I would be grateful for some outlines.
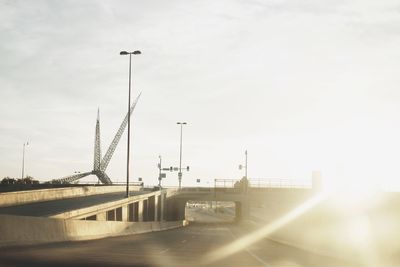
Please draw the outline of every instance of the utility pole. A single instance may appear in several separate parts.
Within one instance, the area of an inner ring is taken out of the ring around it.
[[[185,125],[188,123],[184,122],[177,122],[178,125],[180,125],[180,151],[179,168],[178,176],[179,184],[179,189],[181,189],[182,172],[182,167],[181,169],[182,161],[182,139],[183,125]]]
[[[243,181],[244,191],[247,192],[247,188],[249,183],[248,178],[248,153],[246,149],[245,151],[245,165],[240,164],[239,166],[239,170],[243,169],[243,167],[245,171],[245,175],[241,181]]]
[[[159,176],[158,178],[159,182],[158,186],[159,184],[159,188],[161,191],[161,182],[162,178],[165,178],[165,173],[163,176],[162,169],[162,158],[160,154],[159,157],[159,161],[158,165],[159,171]]]
[[[20,178],[24,179],[25,162],[25,147],[29,145],[29,143],[28,142],[24,142],[23,145],[23,150],[22,165],[22,177]]]
[[[245,174],[246,180],[248,177],[247,176],[248,162],[248,153],[246,149],[245,154]]]

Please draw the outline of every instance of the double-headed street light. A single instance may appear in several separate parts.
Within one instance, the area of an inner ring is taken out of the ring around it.
[[[182,161],[182,133],[183,125],[185,125],[188,123],[184,122],[177,122],[178,125],[180,125],[180,153],[179,170],[178,176],[179,184],[179,189],[181,188],[182,172],[182,167],[181,169]]]
[[[128,104],[128,130],[127,137],[128,135],[127,142],[127,174],[126,193],[126,197],[129,197],[129,167],[130,147],[130,116],[131,88],[131,63],[132,55],[137,55],[141,54],[141,51],[137,50],[132,52],[122,51],[121,50],[120,55],[129,55],[129,85]]]

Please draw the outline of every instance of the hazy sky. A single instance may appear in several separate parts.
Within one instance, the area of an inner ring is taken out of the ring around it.
[[[191,165],[190,173],[184,173],[183,185],[195,184],[195,179],[200,178],[203,185],[212,184],[214,178],[239,178],[244,174],[236,167],[243,162],[245,149],[249,150],[249,178],[286,178],[309,179],[313,170],[320,170],[326,180],[357,183],[378,182],[400,185],[400,74],[400,2],[387,0],[333,1],[304,0],[236,1],[221,0],[185,1],[0,1],[0,177],[8,176],[17,177],[21,175],[22,143],[29,141],[26,157],[26,173],[42,180],[62,177],[77,171],[91,171],[93,164],[93,149],[96,114],[100,106],[102,145],[103,153],[107,149],[127,110],[128,76],[128,57],[118,55],[121,50],[142,50],[142,55],[133,58],[133,95],[143,92],[133,116],[132,178],[142,177],[147,184],[156,183],[158,155],[162,155],[165,166],[177,166],[179,159],[179,128],[176,121],[186,121],[183,137],[183,165]],[[106,173],[115,181],[125,181],[126,136],[123,136]],[[177,184],[177,173],[168,173],[164,184]]]

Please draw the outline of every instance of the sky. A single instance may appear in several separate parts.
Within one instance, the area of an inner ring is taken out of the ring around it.
[[[143,54],[133,57],[132,94],[143,93],[132,117],[131,179],[135,181],[141,176],[147,185],[158,183],[157,156],[162,155],[163,167],[178,166],[180,129],[176,122],[187,122],[183,129],[183,166],[190,166],[190,171],[183,174],[183,185],[213,186],[214,179],[239,179],[245,174],[237,166],[244,163],[244,151],[248,149],[248,175],[250,179],[310,179],[312,171],[320,171],[327,186],[342,184],[400,187],[400,92],[398,88],[400,77],[400,2],[391,0],[371,1],[267,0],[121,1],[74,1],[70,0],[36,1],[0,0],[0,177],[21,177],[23,143],[29,141],[26,151],[25,173],[43,181],[92,170],[96,116],[100,108],[102,152],[106,151],[127,111],[129,58],[118,54],[122,50],[141,50]],[[124,182],[126,178],[126,132],[118,145],[107,171],[114,182]],[[177,172],[168,172],[163,185],[177,185]],[[93,175],[87,181],[96,181]]]

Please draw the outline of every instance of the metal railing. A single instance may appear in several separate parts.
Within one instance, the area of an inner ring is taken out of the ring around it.
[[[292,179],[272,178],[268,178],[266,179],[248,179],[247,184],[249,188],[311,188],[312,186],[311,180]],[[214,188],[230,188],[241,187],[246,180],[230,179],[214,179]]]

